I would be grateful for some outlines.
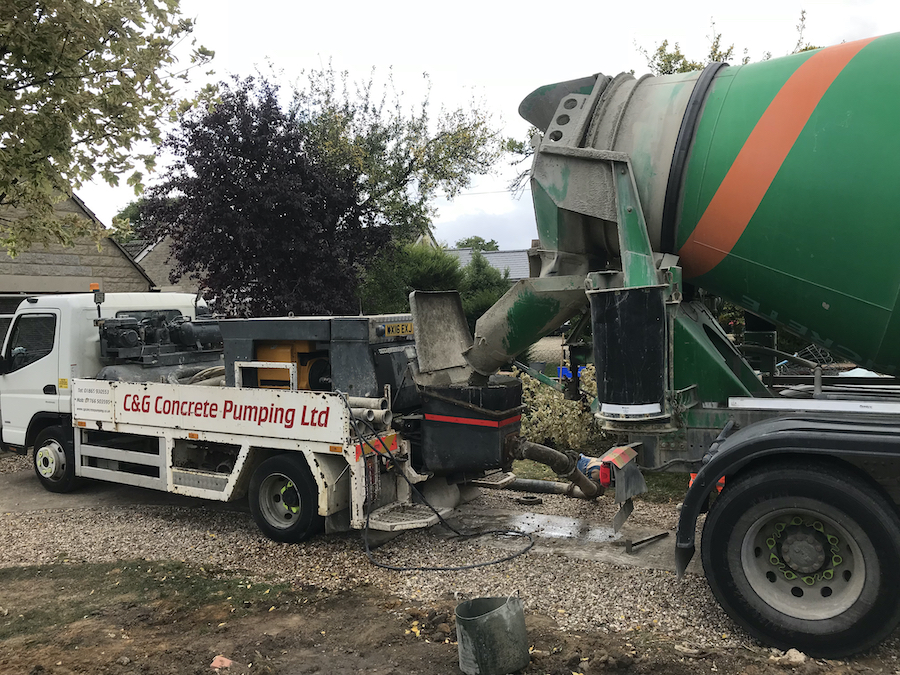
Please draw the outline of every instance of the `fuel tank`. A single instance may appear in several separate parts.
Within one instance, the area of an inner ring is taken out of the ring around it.
[[[541,276],[580,274],[617,264],[616,194],[609,179],[609,158],[629,162],[654,252],[677,254],[686,282],[719,295],[847,359],[883,373],[896,374],[900,365],[900,180],[900,79],[894,71],[900,60],[900,33],[741,66],[714,64],[699,72],[658,77],[624,74],[614,78],[598,75],[540,88],[522,102],[520,113],[544,132],[535,153],[532,190],[540,240]]]

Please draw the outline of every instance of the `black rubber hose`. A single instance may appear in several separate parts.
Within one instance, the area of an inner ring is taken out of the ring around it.
[[[602,494],[599,485],[589,479],[577,469],[576,460],[570,456],[551,448],[519,438],[517,446],[514,451],[514,456],[519,459],[529,459],[547,465],[558,475],[572,482],[579,488],[586,498],[591,499]]]

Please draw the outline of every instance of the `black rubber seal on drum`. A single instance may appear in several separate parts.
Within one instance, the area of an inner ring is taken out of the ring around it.
[[[714,62],[705,67],[697,81],[689,99],[676,141],[666,189],[661,222],[661,248],[663,252],[674,254],[677,231],[677,221],[680,196],[689,150],[692,144],[700,118],[701,111],[711,87],[719,70],[729,64]]]

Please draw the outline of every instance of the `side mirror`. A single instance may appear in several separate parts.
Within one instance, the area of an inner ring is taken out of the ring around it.
[[[0,355],[0,375],[4,375],[10,372],[10,367],[9,362],[4,356]]]

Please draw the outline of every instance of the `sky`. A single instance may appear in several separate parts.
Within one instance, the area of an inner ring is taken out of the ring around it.
[[[422,101],[425,91],[424,72],[430,77],[432,106],[454,109],[478,98],[503,134],[524,140],[529,126],[517,114],[518,103],[538,86],[598,73],[613,75],[633,69],[639,76],[648,69],[640,48],[652,51],[661,41],[677,42],[687,57],[700,61],[708,51],[713,22],[725,45],[734,45],[738,60],[745,52],[754,62],[770,51],[774,58],[789,53],[797,42],[800,13],[806,9],[805,41],[820,47],[900,31],[900,3],[895,0],[755,0],[749,1],[709,0],[609,2],[572,0],[566,3],[492,0],[441,2],[387,0],[327,2],[304,0],[181,0],[183,14],[196,20],[196,41],[217,52],[212,64],[216,81],[230,74],[250,75],[272,63],[287,86],[306,70],[332,63],[336,71],[347,70],[352,80],[364,80],[375,67],[376,78],[391,70],[397,87],[411,107]],[[517,199],[505,190],[516,169],[505,162],[490,176],[476,178],[472,186],[450,203],[440,199],[434,229],[437,240],[452,246],[459,239],[474,235],[496,240],[504,250],[528,248],[536,233],[529,191]],[[131,188],[110,188],[104,184],[86,184],[77,193],[105,224],[135,196]],[[205,81],[199,72],[190,85],[198,87]]]

